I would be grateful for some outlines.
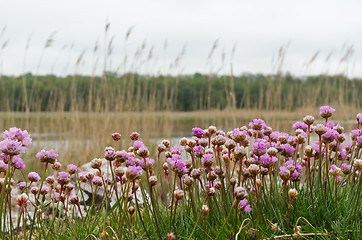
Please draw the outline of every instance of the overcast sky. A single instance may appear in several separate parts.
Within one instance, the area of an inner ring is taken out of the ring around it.
[[[256,0],[252,1],[236,0],[232,1],[222,0],[133,0],[127,1],[95,0],[1,0],[0,5],[0,74],[18,74],[29,72],[44,74],[51,73],[61,75],[77,73],[82,74],[100,74],[104,69],[121,73],[128,71],[156,74],[184,74],[197,72],[208,73],[230,73],[232,63],[234,74],[249,73],[276,73],[278,63],[284,62],[279,69],[300,76],[323,73],[335,74],[343,72],[351,77],[362,77],[362,0]],[[52,33],[54,41],[49,48],[44,49],[47,40]],[[105,49],[112,45],[111,55],[104,59]],[[105,33],[105,23],[110,23],[107,35]],[[279,48],[283,49],[283,57],[279,56]],[[96,41],[100,47],[94,52]],[[126,36],[131,27],[131,32],[126,41]],[[26,46],[29,41],[29,46],[26,52]],[[82,57],[77,65],[80,54]],[[216,49],[211,53],[214,45]]]

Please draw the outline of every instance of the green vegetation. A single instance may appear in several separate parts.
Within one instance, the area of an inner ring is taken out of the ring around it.
[[[204,75],[197,73],[192,76],[143,76],[136,74],[129,74],[118,76],[112,73],[107,73],[103,77],[77,76],[58,77],[53,75],[35,76],[31,74],[16,77],[0,76],[0,98],[1,104],[0,111],[114,111],[191,111],[229,108],[234,109],[283,110],[289,111],[306,107],[315,107],[325,104],[337,106],[348,106],[358,108],[362,105],[362,98],[359,94],[362,90],[362,79],[348,79],[343,76],[328,76],[322,75],[303,78],[287,75],[266,75],[218,76]]]

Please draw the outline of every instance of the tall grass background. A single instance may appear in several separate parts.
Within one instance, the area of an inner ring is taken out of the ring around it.
[[[133,53],[127,47],[134,28],[129,28],[122,41],[123,55],[118,63],[114,55],[115,43],[115,35],[111,30],[111,26],[109,22],[105,25],[102,43],[96,42],[93,49],[82,50],[74,60],[69,56],[75,52],[74,45],[63,45],[52,65],[50,75],[40,75],[39,71],[46,58],[47,51],[52,48],[56,39],[56,32],[51,33],[44,43],[34,73],[26,73],[26,65],[34,59],[28,59],[28,52],[31,47],[31,36],[26,42],[23,63],[18,65],[24,72],[18,76],[5,76],[0,73],[0,127],[4,130],[14,126],[29,130],[35,140],[33,146],[34,151],[29,153],[28,167],[38,169],[38,164],[31,155],[42,148],[55,148],[60,154],[63,163],[71,163],[81,164],[101,155],[111,133],[120,132],[123,136],[123,144],[129,144],[128,134],[137,130],[145,142],[149,145],[161,138],[177,137],[189,132],[193,126],[205,127],[212,125],[225,129],[230,129],[244,125],[253,118],[262,118],[276,130],[288,131],[293,121],[301,119],[305,114],[318,113],[317,107],[327,104],[331,105],[338,110],[334,118],[346,122],[353,120],[362,103],[362,79],[346,77],[353,52],[353,47],[346,48],[340,59],[341,75],[328,75],[328,69],[324,75],[297,77],[284,72],[284,68],[288,46],[282,46],[272,62],[272,73],[267,75],[259,74],[245,74],[237,77],[233,73],[233,59],[237,46],[233,46],[229,57],[222,51],[218,58],[219,43],[215,40],[206,59],[206,74],[196,73],[192,75],[183,74],[183,57],[186,53],[186,46],[182,47],[172,61],[162,66],[157,65],[159,56],[154,56],[154,47],[146,42],[141,43]],[[60,57],[68,54],[69,60],[64,68],[64,76],[57,76],[53,74]],[[0,35],[0,56],[9,44],[4,29]],[[306,74],[319,56],[318,51],[305,64]],[[92,72],[86,75],[80,73],[87,61],[93,65]],[[157,74],[150,75],[138,73],[150,69],[160,69]],[[221,69],[230,71],[229,75],[221,75]],[[327,70],[330,59],[329,55],[324,62]],[[162,49],[167,52],[167,41]],[[97,74],[101,68],[102,75]]]

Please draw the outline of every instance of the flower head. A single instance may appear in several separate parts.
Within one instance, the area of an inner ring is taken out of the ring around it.
[[[266,153],[266,150],[268,146],[267,142],[263,139],[258,138],[253,144],[253,153],[258,156],[260,156]]]
[[[199,138],[201,138],[203,135],[203,131],[204,133],[203,129],[196,127],[195,126],[192,130],[194,135],[195,136]]]
[[[77,171],[77,166],[73,164],[69,164],[67,167],[68,171],[68,173],[72,175],[73,174]]]
[[[323,118],[327,119],[332,116],[332,115],[335,111],[336,110],[329,106],[323,106],[321,107],[320,108],[320,116]]]
[[[116,142],[120,140],[121,138],[121,134],[119,133],[113,133],[112,136],[113,140]]]
[[[257,130],[261,130],[265,128],[266,128],[266,124],[265,124],[264,120],[260,119],[253,119],[252,122],[251,122],[247,125],[254,130],[259,131]]]
[[[57,181],[60,185],[64,185],[68,183],[70,181],[69,176],[70,175],[66,172],[59,172],[58,175]]]
[[[133,141],[139,140],[138,139],[140,135],[138,132],[134,132],[130,135],[130,139]]]
[[[53,149],[51,149],[48,151],[47,151],[44,149],[43,149],[36,154],[36,158],[37,158],[42,162],[53,164],[54,164],[59,155],[55,153]]]
[[[360,124],[362,124],[362,113],[358,113],[357,116],[357,122]]]
[[[331,166],[329,171],[330,175],[331,175],[335,177],[339,177],[340,176],[342,172],[341,169],[334,164],[332,165]]]
[[[295,129],[301,129],[305,131],[308,129],[308,125],[306,123],[299,121],[298,121],[294,123],[292,127]]]
[[[150,158],[146,158],[142,160],[140,160],[139,165],[140,166],[144,169],[148,169],[152,167],[154,165],[155,161],[155,160]]]
[[[24,163],[23,159],[22,159],[17,155],[16,154],[13,158],[13,165],[15,169],[20,169],[24,170],[26,167],[26,165]]]
[[[23,131],[19,128],[13,127],[8,130],[4,131],[4,135],[9,139],[14,140],[20,142],[22,146],[26,148],[31,142],[32,144],[32,138],[31,140],[30,136],[26,130]]]
[[[94,176],[92,180],[92,182],[94,185],[99,187],[102,186],[103,182],[102,177],[96,176]]]
[[[36,182],[40,180],[41,179],[38,173],[34,172],[30,172],[28,175],[29,180],[32,182]]]
[[[280,167],[280,169],[279,174],[281,178],[285,181],[289,180],[290,178],[290,171],[285,167],[284,166]]]
[[[101,160],[103,159],[96,158],[92,160],[91,163],[91,167],[94,169],[100,169],[101,166],[103,161]]]
[[[22,143],[16,140],[13,140],[9,138],[6,138],[6,139],[0,142],[0,149],[4,154],[12,156],[17,155],[18,155],[25,152],[25,148],[22,144]]]
[[[106,147],[104,150],[104,158],[109,161],[111,161],[115,160],[116,157],[115,150],[113,147]]]
[[[142,167],[138,166],[129,166],[128,168],[127,166],[126,172],[126,176],[129,181],[132,181],[137,178],[141,176],[143,172],[143,171]]]
[[[213,154],[204,154],[202,158],[201,157],[201,162],[202,162],[205,168],[210,168],[214,162],[214,158]]]
[[[170,152],[173,154],[176,154],[181,155],[183,151],[183,149],[177,146],[174,146],[170,148]]]

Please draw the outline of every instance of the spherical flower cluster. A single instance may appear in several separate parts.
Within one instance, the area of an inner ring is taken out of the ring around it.
[[[202,137],[204,132],[203,129],[196,127],[195,126],[192,130],[194,135],[195,136],[199,138],[201,138]]]
[[[253,144],[253,153],[258,156],[260,156],[266,153],[266,148],[267,150],[268,145],[266,141],[262,139],[256,139],[256,140]]]
[[[34,172],[30,172],[28,175],[29,181],[34,182],[36,182],[40,180],[41,179],[38,173]]]
[[[9,139],[20,142],[22,146],[26,148],[30,144],[32,143],[32,138],[31,140],[30,136],[26,130],[23,131],[19,128],[13,127],[8,130],[4,131],[4,135]]]
[[[341,168],[342,172],[346,175],[347,175],[353,171],[353,169],[352,165],[350,165],[346,163],[342,163]]]
[[[340,176],[342,172],[341,169],[334,164],[332,165],[331,166],[329,171],[330,175],[332,175],[334,177],[338,177]]]
[[[56,162],[52,164],[52,169],[56,171],[60,170],[61,166],[62,166],[60,162]]]
[[[183,149],[177,146],[174,146],[170,148],[171,155],[172,154],[176,154],[181,155],[183,151]]]
[[[281,166],[280,168],[279,175],[282,179],[282,180],[286,181],[290,179],[290,172],[285,166]]]
[[[283,149],[282,154],[287,157],[292,157],[294,155],[295,149],[294,147],[287,143],[288,144],[284,144],[282,148]]]
[[[70,180],[69,175],[67,172],[59,172],[58,175],[57,181],[60,185],[64,185],[68,183],[69,183]]]
[[[358,113],[356,119],[357,117],[358,127],[360,123],[361,125],[362,123],[362,113]]]
[[[155,162],[154,159],[149,158],[145,158],[142,160],[140,160],[139,165],[140,166],[145,170],[149,169],[153,166]]]
[[[173,171],[174,171],[180,175],[182,175],[188,172],[188,170],[186,166],[186,162],[183,160],[181,155],[176,154],[172,154],[171,157],[167,158],[167,161],[170,165]]]
[[[77,169],[77,166],[73,164],[69,164],[67,167],[68,171],[68,173],[72,175],[72,174],[76,173]]]
[[[29,203],[29,197],[24,193],[20,195],[16,198],[17,204],[22,208],[22,212],[24,215],[24,210],[25,206]]]
[[[54,164],[59,155],[55,153],[56,152],[52,149],[51,149],[48,151],[47,151],[44,149],[43,149],[36,154],[36,158],[37,158],[42,162],[48,163],[50,164]]]
[[[329,127],[326,132],[322,135],[322,138],[325,143],[329,143],[336,139],[337,139],[338,135],[339,135],[337,131],[333,129],[329,129]]]
[[[98,176],[94,176],[92,180],[92,184],[93,184],[98,187],[102,186],[103,182],[102,177]]]
[[[320,116],[323,118],[327,119],[332,116],[332,115],[335,111],[336,110],[329,106],[323,106],[321,107],[320,108]]]
[[[101,160],[103,159],[96,158],[92,160],[91,163],[91,167],[94,169],[100,169],[101,166],[103,161]]]
[[[307,131],[308,127],[309,126],[305,123],[300,121],[298,121],[294,123],[292,127],[295,129],[301,129],[305,131]]]
[[[247,192],[244,187],[238,186],[240,187],[236,187],[233,194],[234,194],[234,196],[237,200],[241,200],[246,198],[248,196]]]
[[[254,130],[259,131],[257,130],[261,130],[266,127],[266,125],[264,121],[265,120],[259,119],[253,119],[252,122],[251,122],[247,125]]]
[[[104,150],[104,158],[109,161],[111,161],[115,160],[116,157],[115,150],[113,147],[106,147]]]
[[[130,135],[130,139],[133,141],[134,141],[138,140],[140,135],[139,134],[138,132],[134,132]]]
[[[25,148],[22,144],[22,143],[16,140],[11,140],[13,139],[6,138],[6,139],[0,142],[0,149],[4,154],[12,156],[17,155],[18,155],[25,152]]]
[[[121,134],[119,133],[113,133],[112,136],[113,140],[116,142],[120,140],[121,138]]]
[[[296,189],[290,189],[288,193],[288,194],[291,199],[295,199],[297,197],[298,193]]]
[[[207,216],[208,215],[210,210],[209,209],[207,205],[203,205],[201,209],[201,213],[203,216]]]
[[[315,120],[313,116],[309,115],[308,115],[303,118],[303,122],[309,126],[313,124]]]
[[[277,157],[268,155],[269,154],[264,154],[259,157],[259,161],[260,165],[264,167],[264,168],[268,168],[274,165],[274,163],[276,163],[278,159]]]
[[[180,189],[176,189],[174,192],[174,197],[178,200],[182,199],[184,196],[184,191]]]
[[[249,141],[250,137],[248,136],[248,132],[246,130],[242,130],[239,128],[235,128],[232,132],[230,137],[236,142],[239,143],[244,143],[245,141]]]
[[[313,131],[319,135],[322,135],[326,133],[327,131],[327,127],[322,124],[317,124],[317,125],[313,127]]]
[[[213,146],[214,145],[220,146],[222,145],[226,142],[226,138],[222,135],[218,135],[212,139]]]
[[[126,170],[126,174],[125,174],[127,178],[129,181],[133,181],[134,180],[142,175],[143,171],[142,167],[138,166],[128,166]]]
[[[204,154],[202,158],[201,157],[201,161],[205,168],[210,168],[214,162],[214,158],[213,154]]]
[[[360,170],[362,169],[362,159],[354,159],[354,161],[353,166]]]

